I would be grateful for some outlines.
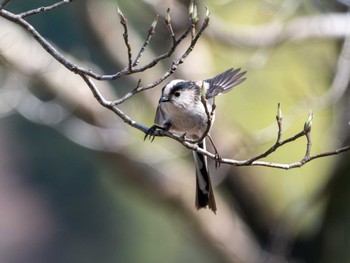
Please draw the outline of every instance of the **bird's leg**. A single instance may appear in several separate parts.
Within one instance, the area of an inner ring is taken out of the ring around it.
[[[187,132],[184,132],[181,136],[180,138],[184,140],[186,139],[185,136],[186,138]]]
[[[158,130],[167,131],[169,130],[171,126],[168,122],[163,125],[165,126],[161,126],[156,124],[150,127],[146,132],[144,138],[144,140],[146,140],[148,136],[150,138],[151,142],[153,142],[156,136],[156,131]]]
[[[214,149],[215,153],[215,167],[217,170],[218,166],[219,168],[222,160],[221,154],[220,156],[215,145],[212,138],[211,138],[210,134],[207,134],[207,136],[209,139]]]

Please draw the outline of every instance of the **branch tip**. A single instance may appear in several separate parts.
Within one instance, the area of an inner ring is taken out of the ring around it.
[[[281,108],[281,104],[279,102],[277,108],[276,120],[278,121],[282,121],[283,117]]]
[[[210,11],[208,6],[205,6],[206,11],[205,20],[206,21],[208,22],[210,15]]]
[[[206,99],[206,92],[204,82],[203,82],[201,86],[201,97],[202,101],[205,101]]]
[[[170,12],[170,8],[168,8],[167,11],[166,19],[165,20],[166,24],[168,24],[168,26],[171,22]]]
[[[194,0],[191,0],[190,4],[189,5],[189,16],[192,17],[194,10]]]
[[[123,14],[118,5],[117,7],[117,11],[120,18],[120,23],[125,24],[126,24],[127,20],[126,18]]]
[[[310,110],[307,121],[305,122],[304,127],[304,131],[305,133],[309,133],[311,130],[313,118],[313,112],[314,111]]]
[[[152,31],[154,32],[155,29],[157,25],[159,17],[159,14],[157,14],[152,23],[151,26]]]
[[[198,17],[197,6],[195,5],[194,4],[193,11],[191,18],[193,23],[195,24],[197,23],[199,19]]]

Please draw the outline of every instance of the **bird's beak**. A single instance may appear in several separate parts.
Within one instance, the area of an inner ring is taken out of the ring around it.
[[[170,101],[168,97],[164,96],[162,97],[161,97],[159,102],[161,103],[168,102]]]

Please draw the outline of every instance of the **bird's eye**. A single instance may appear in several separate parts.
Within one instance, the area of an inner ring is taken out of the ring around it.
[[[174,94],[175,97],[179,97],[181,93],[179,92],[181,91],[176,91]]]

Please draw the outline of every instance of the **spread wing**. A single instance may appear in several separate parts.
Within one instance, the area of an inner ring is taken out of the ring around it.
[[[209,85],[209,86],[206,93],[206,97],[207,99],[212,98],[222,93],[225,93],[229,91],[234,87],[239,84],[243,82],[246,78],[242,77],[246,74],[246,71],[242,72],[240,72],[241,68],[235,69],[232,68],[210,79],[205,80]]]

